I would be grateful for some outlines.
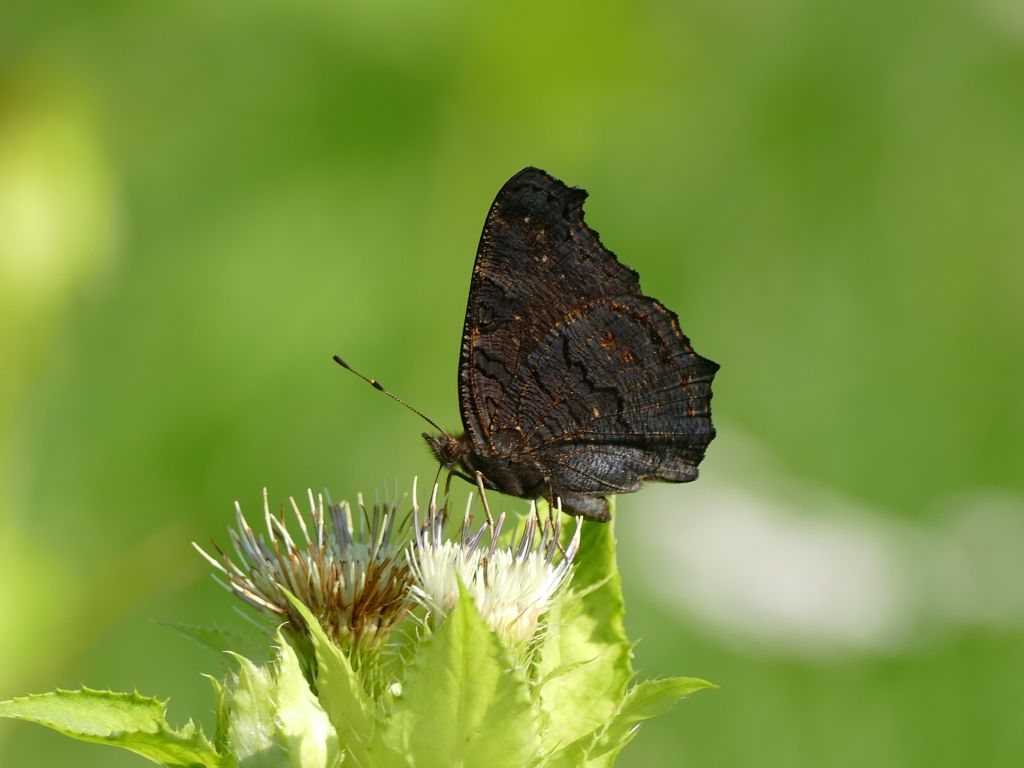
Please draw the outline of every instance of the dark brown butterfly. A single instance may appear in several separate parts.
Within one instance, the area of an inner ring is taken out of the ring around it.
[[[682,483],[696,479],[706,448],[715,435],[710,412],[711,382],[719,366],[695,353],[672,311],[641,292],[637,274],[619,261],[584,222],[582,206],[587,194],[533,167],[520,171],[501,188],[487,215],[474,266],[463,333],[458,375],[463,434],[423,435],[441,465],[473,483],[479,474],[484,486],[518,497],[561,499],[565,511],[595,520],[609,520],[607,495],[636,491],[646,479]]]

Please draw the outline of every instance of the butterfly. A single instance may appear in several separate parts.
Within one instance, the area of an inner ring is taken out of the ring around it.
[[[422,435],[442,466],[459,477],[512,496],[560,500],[564,511],[600,522],[610,519],[607,495],[637,491],[645,481],[688,482],[697,478],[699,465],[715,433],[710,414],[711,384],[719,365],[697,354],[680,328],[676,315],[656,300],[641,293],[638,275],[607,249],[582,217],[586,191],[568,186],[539,168],[527,167],[503,184],[487,214],[472,274],[458,369],[459,402],[464,432]]]

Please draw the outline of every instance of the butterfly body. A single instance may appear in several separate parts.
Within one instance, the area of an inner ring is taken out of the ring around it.
[[[475,449],[467,434],[456,436],[443,435],[436,437],[424,433],[425,438],[441,464],[450,469],[454,469],[473,483],[477,472],[481,473],[484,486],[507,494],[527,498],[535,498],[547,494],[547,479],[542,465],[537,461],[519,457],[514,453],[501,454]],[[443,447],[435,447],[439,438],[443,443]]]
[[[565,510],[597,520],[608,520],[607,495],[635,491],[647,480],[683,482],[695,479],[705,449],[715,434],[710,415],[711,382],[718,365],[695,354],[672,312],[640,291],[638,276],[601,245],[598,235],[583,222],[584,191],[569,187],[537,168],[526,168],[501,188],[488,214],[473,271],[459,363],[460,408],[465,432],[424,437],[442,465],[474,481],[478,471],[485,486],[514,496],[560,498]]]

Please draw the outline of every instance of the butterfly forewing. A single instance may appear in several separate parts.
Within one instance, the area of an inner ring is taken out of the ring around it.
[[[488,213],[474,268],[465,324],[459,370],[460,407],[471,453],[506,458],[512,471],[524,464],[543,474],[552,490],[564,496],[599,495],[635,490],[645,478],[678,482],[692,479],[714,433],[710,417],[710,384],[718,365],[697,355],[681,331],[675,315],[653,299],[642,295],[637,274],[618,261],[584,222],[582,208],[586,192],[570,188],[537,168],[526,168],[504,184]]]

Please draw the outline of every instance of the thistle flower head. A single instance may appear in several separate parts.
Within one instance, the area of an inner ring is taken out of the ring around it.
[[[396,534],[397,502],[383,502],[367,510],[360,495],[356,517],[347,502],[325,505],[323,496],[308,492],[308,521],[293,498],[288,501],[300,536],[294,539],[289,531],[283,509],[279,516],[272,515],[265,488],[262,507],[266,533],[255,532],[235,502],[237,530],[229,531],[234,557],[217,547],[218,559],[194,543],[195,548],[226,578],[225,586],[249,604],[285,619],[292,629],[304,635],[305,623],[284,592],[293,594],[318,618],[325,631],[342,647],[354,648],[379,641],[408,613],[411,572],[401,554],[403,543]]]
[[[540,524],[535,502],[516,539],[514,533],[506,546],[500,543],[506,518],[503,512],[493,523],[485,522],[474,532],[468,506],[458,538],[450,540],[442,534],[446,515],[436,507],[436,485],[425,519],[421,524],[418,510],[414,505],[415,537],[409,548],[409,560],[414,577],[412,593],[438,623],[454,609],[459,598],[459,582],[468,591],[481,615],[493,630],[514,644],[529,642],[537,631],[540,618],[549,608],[553,599],[570,578],[571,565],[579,547],[581,523],[578,518],[574,534],[565,550],[560,546],[561,507],[555,517]]]

